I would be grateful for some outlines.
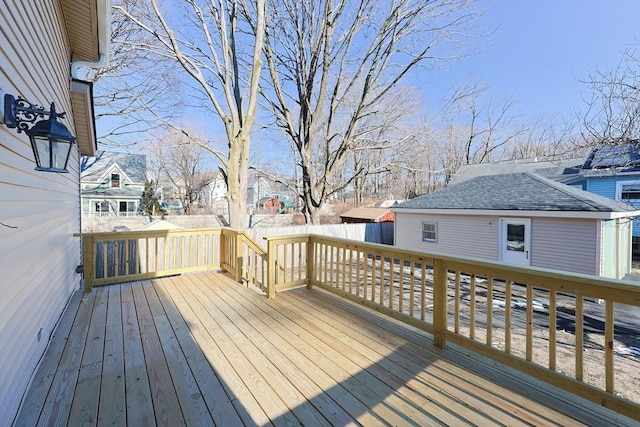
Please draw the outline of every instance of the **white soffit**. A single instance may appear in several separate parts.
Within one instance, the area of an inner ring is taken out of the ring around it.
[[[97,141],[95,129],[95,123],[93,107],[93,96],[92,83],[79,80],[72,80],[70,94],[77,141],[80,153],[86,156],[93,156],[97,148]]]

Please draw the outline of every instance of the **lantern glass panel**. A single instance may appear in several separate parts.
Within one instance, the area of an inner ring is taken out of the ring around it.
[[[36,157],[36,163],[38,167],[45,168],[50,168],[51,166],[49,146],[49,139],[46,137],[37,135],[39,136],[32,136],[31,141],[33,146],[34,154]]]
[[[71,145],[71,141],[57,140],[51,139],[52,155],[51,167],[55,169],[66,169],[67,160],[70,152]]]

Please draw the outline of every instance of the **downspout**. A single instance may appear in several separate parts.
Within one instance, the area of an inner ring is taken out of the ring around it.
[[[95,69],[104,68],[108,65],[110,53],[111,23],[112,10],[111,5],[111,0],[96,0],[98,25],[98,42],[99,58],[97,62],[81,61],[72,62],[71,67],[71,77],[76,80],[77,78],[79,68],[93,68]]]

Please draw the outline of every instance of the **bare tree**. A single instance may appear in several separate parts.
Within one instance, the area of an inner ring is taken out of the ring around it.
[[[174,190],[173,195],[181,202],[184,213],[188,215],[192,213],[192,209],[200,198],[202,190],[214,180],[216,173],[206,163],[204,157],[205,151],[200,148],[198,144],[192,142],[192,138],[187,137],[183,134],[175,133],[165,137],[156,145],[152,162],[158,169],[161,179],[169,182]]]
[[[94,83],[94,102],[97,136],[98,141],[102,149],[116,147],[128,150],[144,140],[149,132],[158,127],[158,121],[169,122],[179,110],[177,101],[182,85],[165,61],[159,61],[150,53],[135,47],[149,44],[151,37],[129,21],[120,11],[134,4],[136,0],[113,0],[113,7],[109,64],[102,68],[79,68],[75,71],[76,77]]]
[[[265,0],[184,0],[167,5],[164,9],[157,0],[150,0],[149,4],[131,4],[117,9],[137,28],[152,37],[154,41],[134,47],[155,55],[158,60],[171,60],[181,72],[180,76],[189,88],[189,99],[193,107],[200,107],[207,119],[218,118],[226,139],[226,151],[217,149],[212,143],[193,137],[191,141],[215,155],[221,165],[220,169],[227,184],[227,199],[229,206],[229,224],[240,229],[246,226],[246,204],[247,174],[250,144],[250,134],[255,120],[264,35],[265,15]],[[250,24],[246,19],[247,15],[253,17]],[[171,124],[174,128],[182,130],[179,125]]]
[[[474,16],[465,0],[424,1],[420,0],[367,1],[333,0],[272,0],[265,46],[265,54],[270,76],[264,87],[263,93],[279,127],[284,131],[296,153],[297,166],[300,170],[303,211],[307,222],[318,223],[321,209],[328,197],[350,185],[358,176],[358,171],[335,180],[353,150],[359,147],[376,130],[364,125],[365,118],[384,113],[382,100],[392,92],[410,71],[429,59],[446,55],[437,48],[461,35],[460,29]],[[386,142],[368,140],[369,149],[381,149]]]
[[[513,112],[514,101],[509,97],[501,101],[496,101],[487,96],[488,89],[477,82],[473,81],[455,91],[446,104],[450,117],[449,122],[440,133],[440,150],[443,154],[441,161],[442,168],[445,169],[445,184],[447,184],[462,165],[495,161],[503,157],[508,146],[527,131],[527,125],[517,122],[516,116]]]
[[[501,158],[507,160],[534,158],[540,160],[553,160],[565,158],[574,158],[583,157],[587,154],[582,150],[577,152],[570,142],[574,138],[575,126],[565,121],[558,117],[541,117],[529,123],[524,130],[524,132],[515,138],[504,148]]]
[[[591,146],[595,144],[618,144],[633,140],[640,139],[640,54],[637,49],[629,48],[624,54],[622,61],[617,68],[605,71],[597,70],[584,82],[590,86],[590,93],[587,97],[585,110],[581,114],[582,132],[583,140],[581,144]]]

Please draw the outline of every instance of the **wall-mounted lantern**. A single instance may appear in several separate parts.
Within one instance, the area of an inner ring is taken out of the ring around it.
[[[60,117],[64,117],[66,113],[57,113],[53,101],[49,111],[20,97],[16,98],[8,94],[4,94],[4,112],[2,116],[3,122],[8,128],[17,128],[18,133],[24,131],[29,137],[37,166],[34,170],[51,172],[68,173],[67,166],[72,146],[76,139],[74,135],[70,133],[66,126],[56,120]],[[44,119],[45,114],[49,119]]]

